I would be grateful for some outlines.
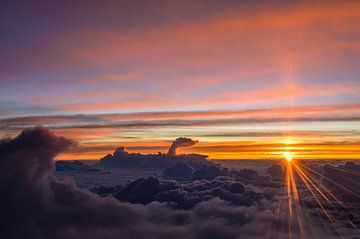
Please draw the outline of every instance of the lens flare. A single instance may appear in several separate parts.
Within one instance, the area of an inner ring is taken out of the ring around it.
[[[285,171],[284,184],[284,189],[282,205],[285,205],[287,213],[284,214],[288,232],[288,238],[292,238],[294,234],[298,232],[300,237],[298,238],[309,238],[309,235],[312,233],[307,222],[308,218],[303,209],[304,202],[307,200],[311,201],[319,209],[319,213],[323,214],[323,217],[326,221],[331,226],[334,233],[341,238],[345,238],[343,232],[339,226],[339,216],[336,210],[340,210],[348,212],[353,211],[352,204],[348,205],[344,202],[328,186],[323,184],[323,180],[325,180],[332,184],[337,186],[339,190],[349,192],[353,195],[360,198],[356,193],[313,169],[307,166],[303,161],[294,160],[293,156],[297,153],[288,151],[290,149],[287,149],[282,152]],[[347,224],[350,228],[358,229],[357,223],[354,223],[354,218],[351,216],[345,216],[343,222]]]

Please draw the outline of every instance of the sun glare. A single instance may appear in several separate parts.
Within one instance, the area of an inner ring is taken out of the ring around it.
[[[284,152],[283,155],[285,159],[289,162],[291,162],[293,158],[291,154],[292,153],[286,152]]]

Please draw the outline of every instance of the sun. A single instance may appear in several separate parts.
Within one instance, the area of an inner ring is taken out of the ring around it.
[[[283,155],[285,159],[289,162],[291,162],[293,158],[290,152],[283,152]]]

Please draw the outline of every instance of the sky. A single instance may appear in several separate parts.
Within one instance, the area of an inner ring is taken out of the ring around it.
[[[122,145],[130,152],[150,153],[165,152],[176,137],[190,137],[200,142],[193,147],[181,149],[179,153],[200,153],[208,155],[210,159],[275,159],[283,157],[285,151],[295,158],[326,159],[360,159],[360,24],[360,1],[200,1],[136,1],[39,1],[33,2],[1,1],[0,13],[0,137],[12,137],[25,128],[41,125],[78,142],[77,146],[59,155],[57,159],[98,159]]]

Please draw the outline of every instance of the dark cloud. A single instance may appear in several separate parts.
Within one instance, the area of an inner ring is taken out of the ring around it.
[[[0,122],[10,126],[14,126],[14,127],[23,125],[28,126],[34,125],[35,124],[39,124],[43,125],[48,124],[50,125],[53,124],[57,125],[66,122],[74,122],[72,123],[80,122],[84,122],[89,123],[101,120],[101,118],[95,115],[87,115],[80,114],[76,115],[50,115],[34,116],[30,116],[16,117],[0,119]]]
[[[190,209],[202,202],[211,200],[215,198],[219,198],[224,201],[232,205],[243,206],[259,205],[266,201],[271,199],[271,195],[267,194],[253,192],[251,189],[247,189],[244,185],[235,178],[231,177],[217,177],[216,179],[209,181],[208,180],[194,181],[187,183],[181,183],[174,181],[161,180],[154,177],[147,178],[141,178],[130,183],[113,195],[121,201],[127,201],[133,203],[148,204],[154,201],[169,203],[172,206],[179,209]]]
[[[125,205],[120,204],[113,199],[100,200],[96,195],[84,190],[77,188],[72,180],[61,182],[53,176],[54,166],[53,157],[61,151],[74,144],[73,142],[61,137],[56,136],[47,130],[42,128],[24,130],[17,138],[1,140],[0,147],[1,162],[0,160],[1,180],[0,190],[1,198],[1,230],[2,238],[73,238],[77,237],[82,238],[81,232],[106,222],[109,226],[120,226],[124,231],[126,225],[130,225],[142,217],[140,211]]]
[[[270,166],[267,170],[267,174],[269,174],[271,176],[272,180],[279,181],[280,179],[280,181],[284,179],[285,175],[283,168],[280,164],[274,164]]]
[[[183,147],[187,147],[195,145],[195,144],[199,142],[197,140],[193,140],[189,138],[182,137],[178,138],[173,142],[168,151],[168,155],[173,156],[177,155],[176,154],[176,150],[179,148]]]
[[[102,198],[95,194],[77,187],[71,178],[60,181],[54,177],[54,164],[53,157],[61,151],[72,146],[73,142],[61,137],[56,136],[44,128],[36,128],[23,131],[20,135],[13,139],[5,139],[0,142],[0,187],[1,203],[0,230],[2,238],[169,238],[235,238],[242,234],[243,226],[257,222],[267,225],[271,225],[273,219],[267,218],[268,210],[272,210],[272,205],[265,210],[255,206],[259,200],[255,198],[255,194],[245,189],[244,186],[230,178],[221,178],[211,181],[196,181],[183,185],[173,181],[162,181],[156,178],[150,178],[138,180],[123,188],[114,188],[123,192],[125,200],[142,204],[131,204],[119,201],[111,197]],[[185,203],[191,204],[191,210],[181,210],[176,208],[184,207]],[[250,207],[241,201],[243,197],[248,198]],[[174,208],[174,203],[178,203],[178,207]]]
[[[97,128],[134,128],[161,127],[184,126],[206,126],[221,125],[244,124],[252,123],[255,121],[260,124],[265,123],[287,122],[289,118],[283,117],[260,118],[258,117],[241,117],[235,116],[225,119],[221,118],[213,119],[162,119],[157,119],[156,116],[157,112],[154,112],[155,117],[147,120],[141,120],[137,119],[129,120],[129,117],[137,117],[137,114],[123,114],[124,119],[106,119],[109,115],[73,115],[67,116],[63,115],[23,117],[6,118],[0,120],[1,126],[4,129],[22,129],[25,127],[32,127],[40,124],[53,129],[67,129],[72,128],[76,129]],[[292,118],[292,122],[353,122],[360,121],[360,117],[354,117],[343,116],[339,117],[296,117]],[[171,112],[175,115],[179,112]],[[187,112],[190,113],[200,113],[198,112]],[[250,137],[252,132],[248,132]]]
[[[154,177],[142,178],[121,186],[101,187],[91,190],[105,197],[101,197],[90,191],[78,188],[72,178],[66,178],[60,182],[53,174],[55,168],[53,158],[60,152],[74,145],[72,141],[55,135],[44,128],[26,129],[14,139],[3,139],[0,143],[0,194],[1,198],[0,233],[1,238],[81,238],[140,238],[189,238],[194,239],[201,238],[288,238],[289,221],[286,212],[287,198],[281,199],[278,184],[274,186],[270,178],[259,175],[256,171],[250,169],[236,170],[225,169],[218,166],[206,166],[197,170],[203,179],[184,182],[165,180]],[[302,209],[304,213],[308,212],[311,222],[320,227],[311,235],[328,235],[320,228],[329,227],[319,207],[304,186],[299,182]],[[330,209],[340,223],[350,225],[348,220],[357,225],[358,210],[354,207],[349,209]],[[360,167],[352,162],[332,169],[331,173],[325,171],[325,175],[342,184],[347,176],[332,176],[336,171],[357,174]],[[272,166],[268,173],[276,175],[281,174],[278,166]],[[339,229],[351,235],[357,235],[345,226]],[[292,230],[292,238],[299,238],[299,230]],[[316,163],[303,166],[317,169],[320,164]],[[355,184],[350,188],[355,192]]]
[[[194,173],[193,178],[193,179],[198,180],[210,180],[214,179],[219,176],[228,176],[229,174],[228,170],[227,169],[223,169],[219,167],[213,166],[214,165],[210,166],[205,165],[199,170]]]
[[[117,148],[113,154],[109,154],[104,157],[100,159],[100,165],[107,167],[128,167],[147,168],[152,167],[165,169],[171,167],[175,166],[180,163],[185,163],[189,165],[194,168],[199,168],[205,164],[211,164],[211,162],[204,160],[208,157],[206,155],[194,154],[184,154],[176,155],[176,148],[180,147],[189,146],[194,144],[198,142],[187,138],[177,138],[174,142],[170,147],[167,154],[159,152],[156,154],[150,154],[130,153],[126,151],[124,147],[121,146]]]
[[[163,173],[164,178],[179,180],[188,180],[192,179],[194,171],[194,168],[192,167],[188,164],[180,162],[181,163],[176,164],[176,165],[165,169]]]
[[[58,161],[55,163],[56,169],[56,171],[81,171],[90,170],[94,170],[96,169],[91,169],[90,166],[80,161],[76,160],[74,161]]]
[[[240,181],[260,186],[265,186],[265,187],[270,185],[270,179],[266,176],[259,175],[255,170],[251,169],[229,170],[231,169],[224,168],[218,165],[210,165],[206,164],[202,166],[202,168],[194,172],[193,177],[194,180],[213,180],[217,178],[218,177],[232,177]]]

